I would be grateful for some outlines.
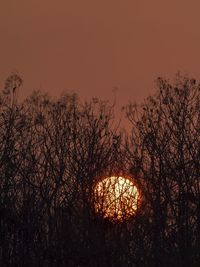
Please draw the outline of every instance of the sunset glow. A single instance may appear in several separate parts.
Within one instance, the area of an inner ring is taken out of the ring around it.
[[[122,221],[129,218],[136,213],[138,206],[139,196],[139,192],[137,188],[131,180],[123,177],[110,176],[112,177],[107,177],[99,181],[96,185],[94,190],[95,194],[95,208],[96,212],[100,214],[105,218],[113,220]]]

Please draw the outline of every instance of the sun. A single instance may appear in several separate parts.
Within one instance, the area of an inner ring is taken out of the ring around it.
[[[113,221],[123,221],[129,218],[135,214],[138,208],[139,199],[140,195],[138,190],[131,179],[118,176],[120,177],[114,176],[110,176],[112,177],[107,177],[100,180],[95,184],[94,190],[95,202],[94,201],[95,211],[100,214],[105,218],[107,218]]]

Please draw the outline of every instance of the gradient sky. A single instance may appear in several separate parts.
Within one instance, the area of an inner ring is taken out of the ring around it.
[[[11,72],[17,72],[23,76],[24,84],[21,90],[23,95],[28,95],[34,88],[50,92],[51,95],[57,95],[65,91],[76,91],[84,100],[94,95],[109,100],[113,95],[112,91],[114,87],[118,87],[117,94],[117,103],[122,105],[130,101],[140,101],[149,94],[154,92],[154,81],[157,76],[162,75],[170,78],[178,71],[200,78],[200,0],[189,0],[0,0],[0,84],[2,88],[5,79]]]

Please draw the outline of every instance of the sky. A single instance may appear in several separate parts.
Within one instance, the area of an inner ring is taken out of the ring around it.
[[[95,96],[104,99],[113,99],[116,93],[117,105],[124,105],[130,101],[139,102],[149,95],[155,92],[155,80],[159,75],[170,79],[178,72],[192,76],[198,79],[200,75],[200,14],[200,0],[195,0],[67,0],[0,0],[0,86],[3,87],[6,77],[15,71],[21,75],[24,81],[20,94],[25,97],[34,90],[41,90],[55,96],[65,92],[77,92],[82,99],[88,99]]]

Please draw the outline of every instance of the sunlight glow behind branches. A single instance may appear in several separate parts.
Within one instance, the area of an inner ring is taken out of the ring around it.
[[[96,212],[102,215],[106,218],[113,220],[122,221],[129,218],[136,213],[138,206],[139,197],[139,193],[137,188],[131,180],[123,177],[110,176],[112,177],[107,177],[99,181],[96,185],[94,189],[95,199],[95,208]]]

